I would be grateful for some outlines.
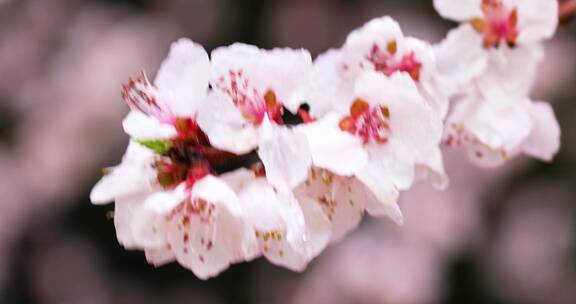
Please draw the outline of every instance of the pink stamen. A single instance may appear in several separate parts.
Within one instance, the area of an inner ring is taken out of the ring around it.
[[[128,84],[122,85],[122,97],[132,110],[137,110],[149,116],[154,117],[163,122],[168,122],[172,120],[174,116],[168,108],[157,99],[157,90],[149,81],[143,71],[135,77],[130,77]]]
[[[382,50],[378,45],[374,44],[367,58],[373,65],[375,70],[389,76],[397,72],[406,72],[416,81],[418,81],[420,77],[421,64],[417,59],[413,51],[403,55],[399,58],[396,55],[396,42],[390,42],[386,51]]]
[[[235,71],[231,70],[229,73],[229,82],[226,82],[223,76],[220,80],[219,87],[231,97],[235,105],[242,113],[244,117],[255,125],[260,125],[266,114],[270,120],[279,124],[283,123],[282,118],[283,108],[281,103],[277,101],[276,95],[272,90],[268,90],[263,94],[251,86],[249,79],[244,78],[243,70]]]

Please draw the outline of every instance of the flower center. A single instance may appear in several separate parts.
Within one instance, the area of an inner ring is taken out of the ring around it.
[[[505,7],[501,0],[482,0],[482,10],[485,18],[476,18],[471,20],[471,24],[477,32],[483,35],[483,44],[485,48],[500,46],[500,43],[506,43],[511,46],[515,46],[518,35],[518,29],[517,25],[518,21],[517,8],[510,10]]]
[[[251,86],[249,79],[245,78],[244,74],[242,70],[236,71],[231,70],[229,73],[229,83],[225,83],[224,77],[219,80],[219,87],[231,97],[233,102],[245,118],[255,125],[260,125],[266,114],[270,120],[279,124],[283,123],[282,119],[283,109],[282,104],[277,99],[275,92],[270,89],[263,94]]]
[[[397,41],[392,41],[388,43],[386,50],[382,50],[378,45],[374,44],[367,58],[373,65],[375,70],[389,76],[397,72],[406,72],[416,81],[418,81],[420,77],[421,63],[416,58],[414,52],[404,54],[400,57],[396,57],[397,49]]]
[[[345,117],[340,121],[339,126],[342,131],[348,132],[361,138],[364,144],[367,144],[371,142],[382,144],[387,143],[391,134],[390,119],[390,110],[385,106],[370,107],[368,103],[361,99],[356,99],[350,107],[350,115]]]

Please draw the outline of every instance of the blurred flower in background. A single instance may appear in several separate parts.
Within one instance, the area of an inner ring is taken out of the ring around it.
[[[307,47],[314,55],[343,43],[347,33],[375,16],[390,15],[400,22],[406,34],[438,43],[453,24],[441,19],[433,10],[431,1],[333,0],[50,0],[0,0],[0,191],[0,303],[402,303],[575,303],[576,272],[574,254],[576,249],[575,222],[576,138],[570,133],[576,120],[576,62],[573,57],[576,46],[576,25],[562,26],[556,37],[546,43],[547,57],[538,70],[538,81],[532,96],[551,101],[564,131],[562,150],[553,163],[547,165],[522,157],[496,170],[479,169],[469,164],[462,153],[450,150],[446,168],[452,184],[444,193],[422,184],[404,195],[400,204],[406,223],[398,228],[388,219],[368,219],[344,241],[330,247],[302,274],[279,269],[260,261],[234,266],[217,278],[204,282],[174,264],[158,268],[148,265],[142,253],[125,251],[114,238],[113,223],[109,218],[110,207],[91,207],[87,193],[98,177],[99,168],[118,163],[127,141],[120,131],[121,118],[129,111],[120,99],[120,84],[142,68],[155,72],[172,41],[182,36],[190,37],[210,49],[237,41],[266,46]]]

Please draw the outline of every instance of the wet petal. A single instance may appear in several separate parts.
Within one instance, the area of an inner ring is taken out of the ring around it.
[[[275,190],[265,179],[260,178],[248,185],[239,195],[247,215],[257,232],[257,237],[263,255],[272,263],[297,271],[302,271],[311,259],[318,255],[325,246],[329,239],[329,225],[325,222],[316,218],[313,222],[307,223],[314,210],[307,209],[303,211],[295,197],[289,192]]]

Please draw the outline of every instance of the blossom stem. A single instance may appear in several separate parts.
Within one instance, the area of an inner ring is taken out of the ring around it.
[[[561,22],[566,22],[570,20],[576,13],[576,0],[566,0],[561,3],[560,2],[559,13],[559,18]]]

